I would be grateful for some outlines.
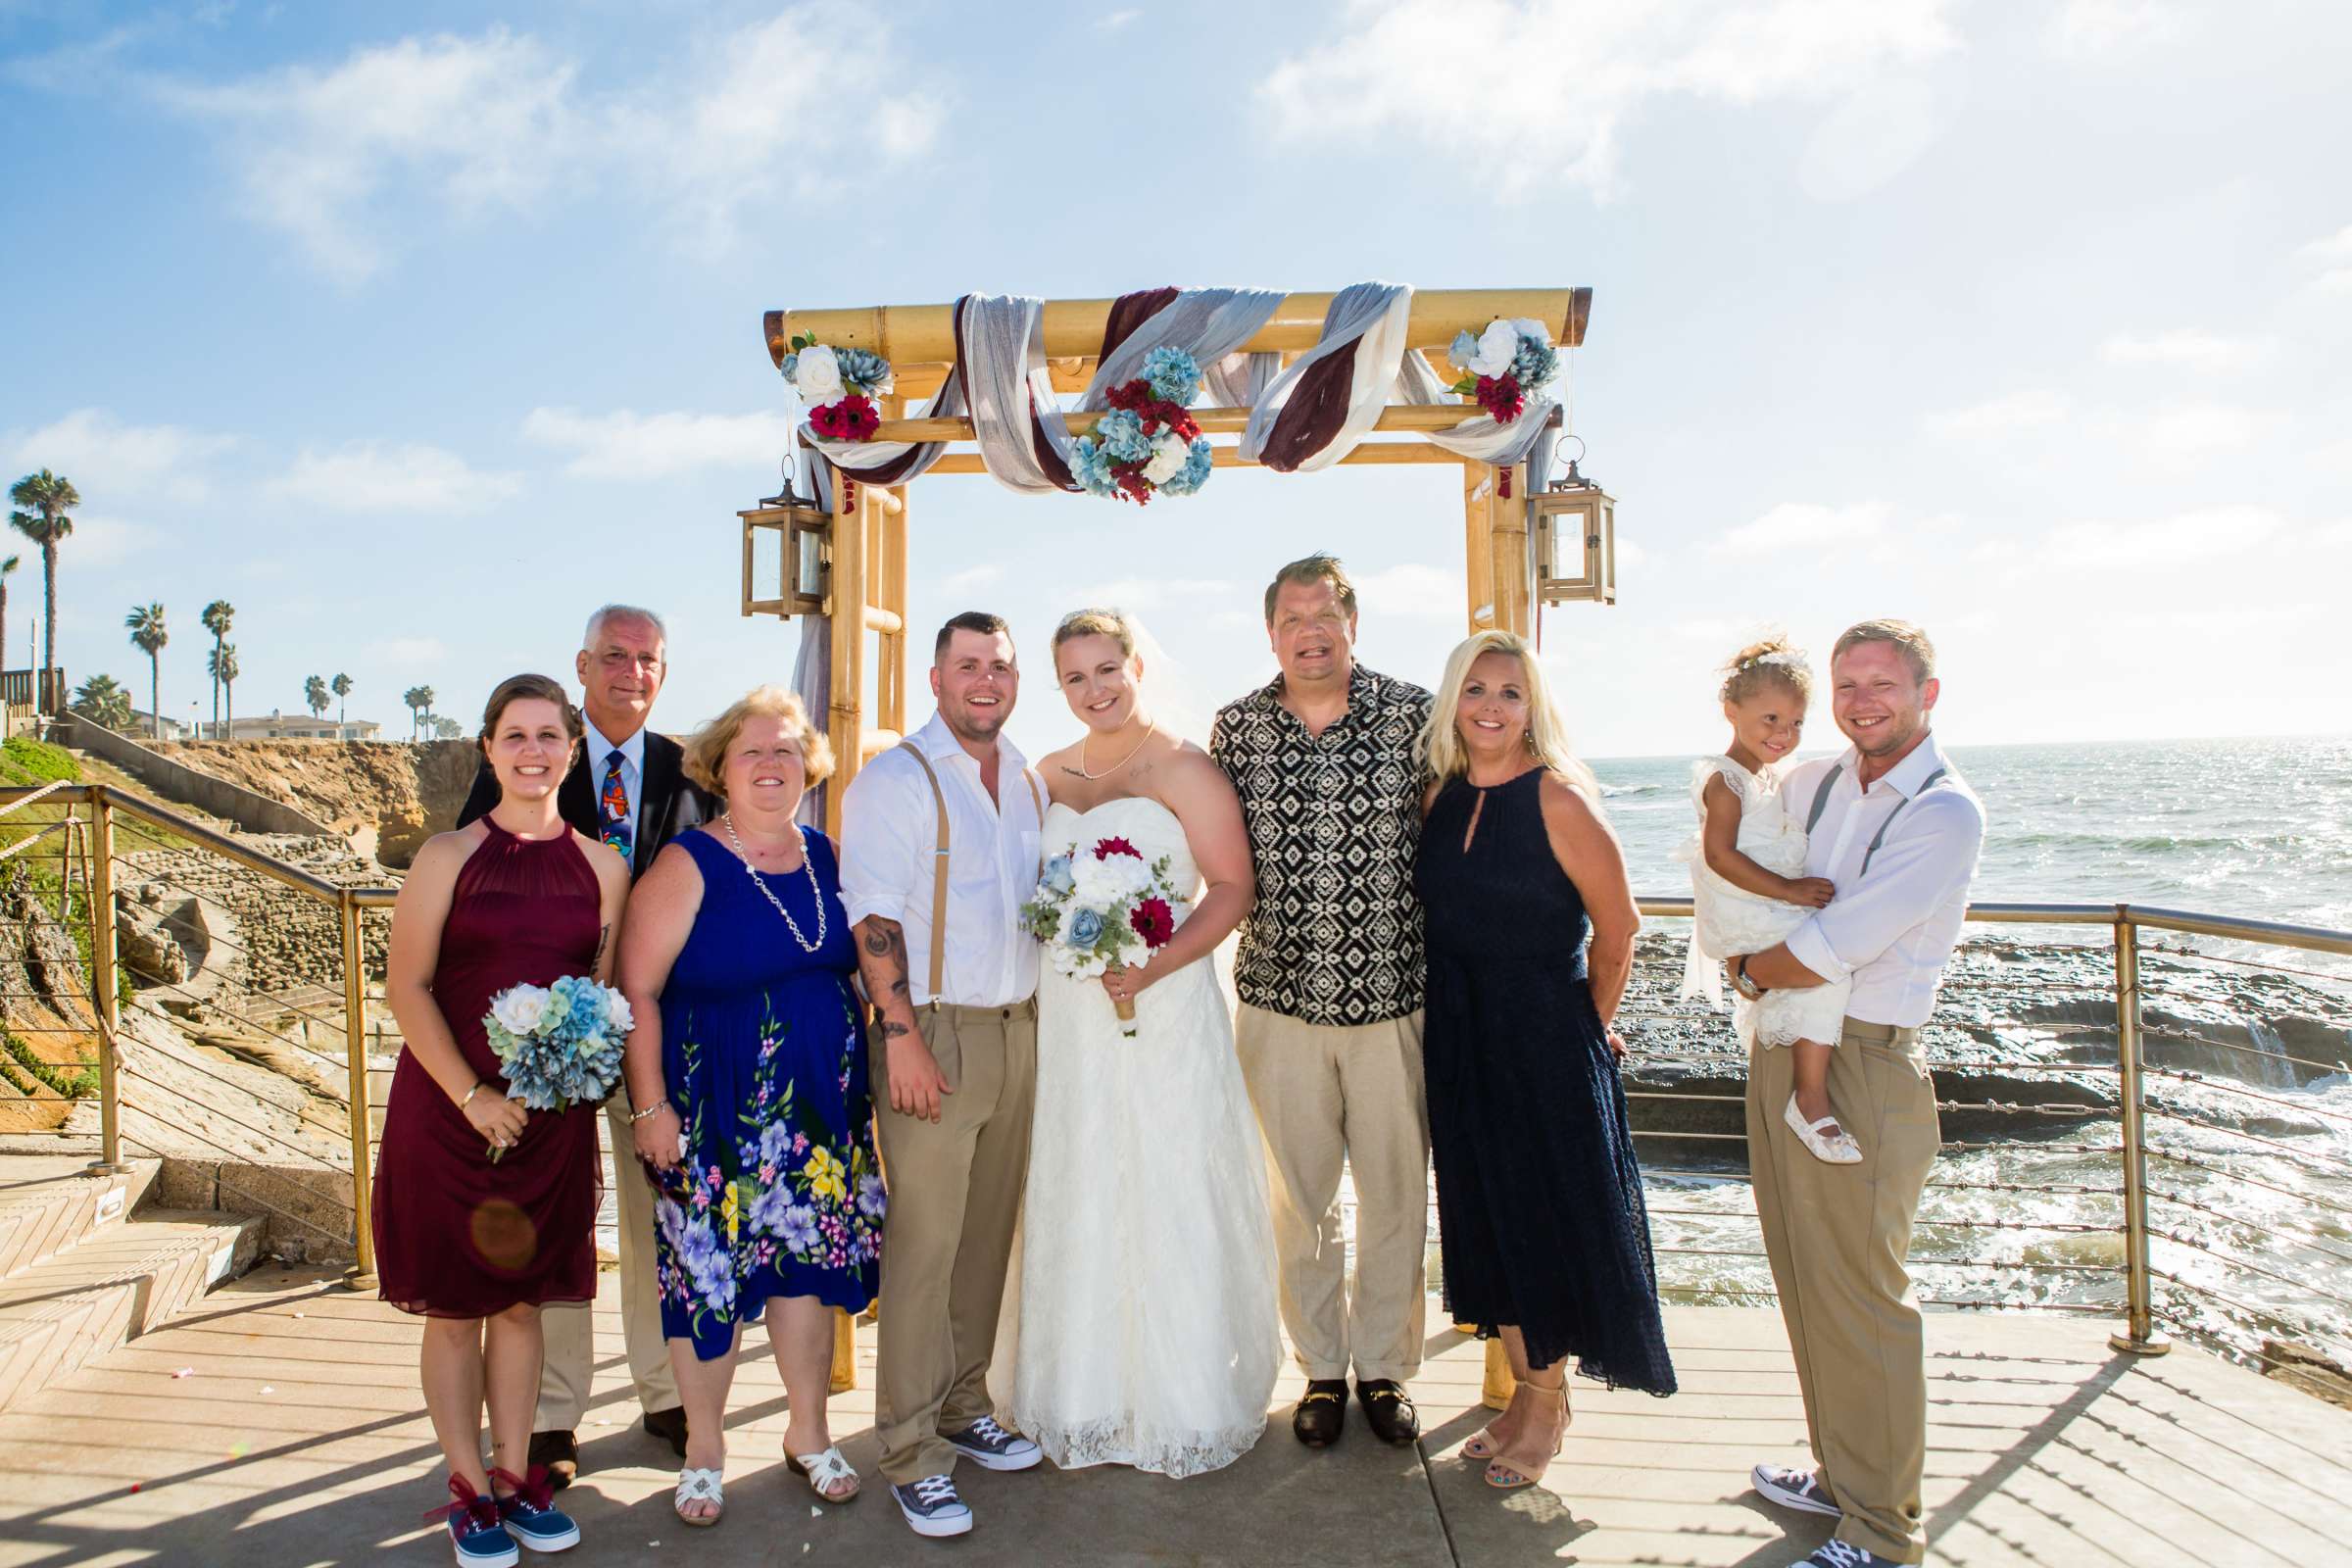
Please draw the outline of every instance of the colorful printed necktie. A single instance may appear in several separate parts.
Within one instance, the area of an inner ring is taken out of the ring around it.
[[[614,749],[608,755],[606,771],[600,794],[601,837],[604,843],[617,851],[625,861],[632,859],[633,826],[627,794],[622,775],[624,757],[620,750]]]

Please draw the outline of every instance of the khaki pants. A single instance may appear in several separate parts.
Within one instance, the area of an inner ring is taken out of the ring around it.
[[[986,1387],[1029,1160],[1036,1065],[1036,1016],[1033,1003],[1007,1007],[941,1007],[920,1012],[921,1031],[950,1088],[939,1123],[889,1109],[886,1061],[879,1031],[869,1031],[878,1139],[888,1193],[881,1269],[875,1418],[883,1475],[894,1485],[953,1472],[957,1454],[941,1433],[958,1432],[994,1410]]]
[[[1746,1122],[1755,1201],[1800,1384],[1814,1458],[1842,1516],[1836,1538],[1899,1562],[1919,1563],[1926,1550],[1921,1495],[1926,1441],[1926,1398],[1922,1322],[1905,1265],[1918,1201],[1940,1142],[1935,1096],[1916,1031],[1847,1018],[1832,1059],[1828,1091],[1839,1124],[1862,1146],[1863,1161],[1838,1166],[1813,1158],[1783,1119],[1793,1079],[1787,1049],[1751,1049]]]
[[[1429,1139],[1423,1071],[1421,1012],[1362,1027],[1321,1026],[1243,1004],[1237,1013],[1237,1049],[1267,1148],[1282,1316],[1299,1365],[1309,1379],[1344,1379],[1352,1363],[1358,1380],[1408,1379],[1419,1369],[1424,1339]],[[1349,1298],[1338,1193],[1344,1163],[1352,1176],[1356,1199],[1356,1278]]]
[[[640,1407],[649,1414],[680,1406],[662,1327],[657,1281],[653,1194],[637,1165],[625,1090],[608,1101],[606,1110],[613,1153],[621,1320],[627,1357]],[[564,1303],[543,1309],[544,1361],[534,1431],[575,1431],[589,1402],[594,1366],[592,1303]]]

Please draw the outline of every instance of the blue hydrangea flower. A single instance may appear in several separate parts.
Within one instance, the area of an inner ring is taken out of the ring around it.
[[[1159,486],[1163,494],[1185,496],[1197,493],[1208,478],[1212,465],[1212,449],[1207,437],[1201,436],[1194,439],[1189,449],[1186,467]]]
[[[1144,432],[1140,416],[1128,410],[1111,410],[1102,416],[1094,431],[1094,436],[1113,463],[1143,463],[1151,456],[1151,440]]]
[[[1142,373],[1156,398],[1182,406],[1190,404],[1198,391],[1200,380],[1200,370],[1193,356],[1183,350],[1163,346],[1152,350],[1145,358]]]
[[[1070,464],[1073,479],[1087,491],[1098,496],[1110,497],[1117,493],[1116,479],[1111,470],[1109,457],[1096,438],[1092,435],[1079,437],[1074,444]]]
[[[1066,895],[1074,891],[1073,857],[1066,853],[1048,859],[1044,869],[1043,878],[1047,886],[1056,894]]]
[[[1072,915],[1070,927],[1070,942],[1080,949],[1091,948],[1100,938],[1103,929],[1103,916],[1094,909],[1081,908]]]

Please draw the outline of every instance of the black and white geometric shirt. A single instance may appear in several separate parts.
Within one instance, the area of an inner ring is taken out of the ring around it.
[[[1422,1007],[1425,979],[1421,910],[1412,889],[1424,779],[1413,750],[1434,704],[1428,690],[1356,666],[1350,676],[1348,710],[1316,737],[1281,702],[1281,678],[1218,711],[1209,752],[1237,789],[1252,848],[1257,903],[1240,929],[1234,978],[1241,1002],[1308,1023],[1351,1027],[1401,1017]]]

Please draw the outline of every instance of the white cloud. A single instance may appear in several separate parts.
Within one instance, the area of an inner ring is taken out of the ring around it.
[[[2310,285],[2315,291],[2326,293],[2352,293],[2352,224],[2348,224],[2331,235],[2308,243],[2298,248],[2295,254],[2298,259],[2322,264],[2323,270],[2312,278]]]
[[[1110,12],[1096,20],[1093,24],[1095,30],[1105,33],[1120,31],[1142,18],[1143,11],[1130,8]]]
[[[1730,529],[1710,547],[1710,554],[1735,558],[1753,558],[1813,551],[1872,538],[1883,532],[1888,510],[1880,503],[1868,502],[1840,507],[1796,503],[1781,503],[1750,522]]]
[[[363,650],[364,657],[379,665],[390,664],[403,666],[429,665],[445,661],[449,655],[448,647],[441,639],[429,636],[385,638],[372,641]]]
[[[536,408],[525,417],[520,431],[526,440],[573,454],[564,471],[574,476],[604,478],[658,478],[713,466],[743,466],[772,474],[791,441],[791,422],[781,414],[719,415],[673,412],[641,416],[630,410],[592,416],[569,408]]]
[[[74,534],[60,545],[61,562],[72,567],[111,567],[132,561],[164,541],[165,533],[157,527],[105,513],[75,514]],[[0,555],[23,553],[25,558],[24,566],[37,580],[39,552],[29,541],[11,533],[0,545]]]
[[[2164,569],[2219,558],[2233,557],[2279,534],[2283,523],[2276,513],[2257,506],[2237,505],[2187,512],[2150,522],[2077,521],[2061,524],[2044,537],[2039,555],[2045,564],[2058,567],[2095,567],[2111,569]]]
[[[1410,562],[1354,577],[1360,611],[1366,614],[1461,622],[1465,607],[1463,581],[1459,571]]]
[[[346,282],[361,282],[381,266],[399,238],[416,230],[411,208],[437,204],[462,219],[494,211],[526,212],[565,194],[590,191],[617,177],[665,220],[660,226],[701,247],[731,241],[743,213],[831,185],[824,172],[853,147],[885,164],[922,150],[936,130],[943,95],[911,74],[867,23],[809,5],[731,32],[694,35],[678,60],[655,66],[630,87],[602,95],[578,87],[579,62],[528,34],[496,27],[471,38],[440,33],[357,49],[334,66],[295,65],[220,84],[168,80],[149,86],[161,101],[219,132],[252,218],[292,237],[311,262]]]
[[[2205,402],[2169,407],[2145,413],[2107,412],[2097,422],[2103,432],[2136,450],[2144,461],[2159,466],[2191,466],[2252,446],[2282,425],[2282,416],[2273,412],[2218,402]]]
[[[2170,0],[2067,0],[2050,15],[2043,36],[2050,49],[2062,55],[2079,58],[2105,54],[2120,48],[2164,42],[2180,34],[2185,19],[2180,7]]]
[[[1927,83],[1907,77],[1864,83],[1823,120],[1810,136],[1798,168],[1798,183],[1815,200],[1838,202],[1854,200],[1889,182],[1915,162],[1934,140],[1937,127],[1934,96]]]
[[[994,585],[1004,579],[1004,573],[1003,566],[993,564],[983,564],[949,573],[937,580],[933,587],[935,592],[941,595],[958,598]]]
[[[477,512],[514,496],[522,488],[520,474],[476,470],[456,454],[428,445],[362,441],[327,450],[305,448],[285,472],[267,485],[272,495],[337,511],[463,514]]]
[[[1172,600],[1190,601],[1185,612],[1189,617],[1202,602],[1243,592],[1233,583],[1224,579],[1150,578],[1130,577],[1083,585],[1076,592],[1072,609],[1083,607],[1114,608],[1137,613],[1150,609],[1168,607]]]
[[[2245,369],[2261,363],[2275,351],[2275,341],[2265,338],[2235,337],[2184,326],[2146,334],[2121,333],[2108,338],[2100,351],[2107,363],[2126,366],[2176,366],[2215,372]]]
[[[2060,422],[2070,415],[2073,404],[2066,394],[2052,389],[2038,388],[2022,390],[1971,406],[1928,415],[1922,422],[1929,435],[1951,440],[1976,440],[1997,437]]]
[[[133,491],[139,499],[199,500],[209,488],[200,465],[236,445],[236,437],[194,431],[178,425],[128,425],[104,409],[84,408],[38,428],[12,430],[0,436],[0,449],[12,472],[46,467],[72,480],[85,498],[119,499]]]
[[[1281,62],[1258,84],[1277,138],[1348,139],[1387,130],[1441,139],[1453,152],[1479,158],[1507,188],[1563,177],[1605,193],[1612,182],[1620,124],[1651,99],[1689,98],[1742,105],[1781,100],[1816,101],[1855,91],[1892,66],[1922,62],[1957,46],[1946,0],[1754,0],[1730,7],[1681,0],[1643,6],[1597,6],[1570,0],[1351,0],[1328,43]],[[1482,93],[1474,113],[1451,88],[1459,72],[1477,80],[1514,61],[1559,61],[1565,75],[1553,89]]]

